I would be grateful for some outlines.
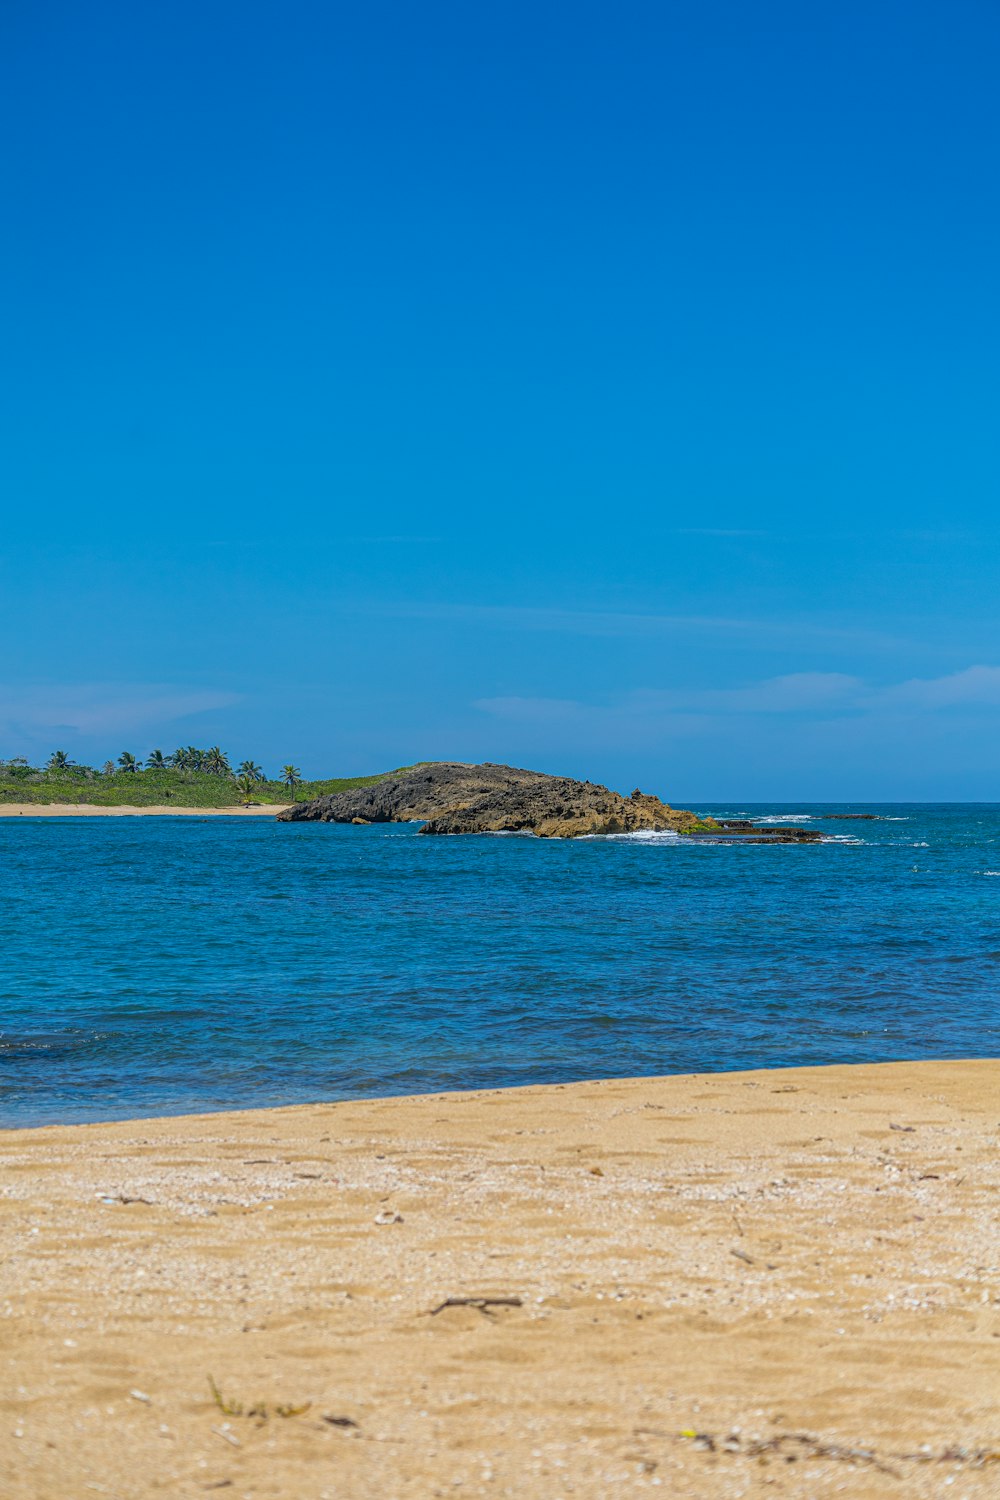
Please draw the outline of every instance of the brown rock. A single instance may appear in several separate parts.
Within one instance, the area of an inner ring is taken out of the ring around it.
[[[388,777],[374,785],[297,804],[278,815],[281,821],[313,820],[343,822],[423,821],[423,833],[527,832],[542,837],[569,837],[662,830],[682,831],[718,827],[710,820],[705,824],[692,812],[675,810],[654,796],[636,790],[629,799],[600,785],[496,764],[428,763]]]

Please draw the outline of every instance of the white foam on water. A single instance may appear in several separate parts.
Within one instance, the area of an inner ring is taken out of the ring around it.
[[[600,835],[584,835],[580,837],[585,840],[620,841],[627,841],[645,843],[687,843],[691,842],[672,830],[640,830],[631,832]]]
[[[754,823],[759,825],[770,824],[795,823],[813,820],[815,815],[800,813],[799,814],[771,815],[757,817],[753,819]]]

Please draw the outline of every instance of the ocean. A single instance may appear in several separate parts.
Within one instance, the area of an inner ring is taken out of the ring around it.
[[[693,846],[670,834],[553,842],[518,836],[420,837],[414,825],[345,826],[226,818],[0,818],[0,1124],[10,1127],[253,1107],[362,1096],[559,1082],[571,1079],[933,1057],[985,1056],[1000,1053],[1000,804],[768,807],[734,804],[703,807],[719,816],[800,821],[825,833],[819,846]],[[835,821],[823,815],[862,811],[879,814],[879,821]]]

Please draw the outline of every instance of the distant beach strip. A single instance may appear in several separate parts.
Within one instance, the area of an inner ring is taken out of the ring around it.
[[[186,806],[173,804],[144,806],[124,804],[105,806],[88,803],[0,803],[0,818],[17,816],[32,817],[112,817],[125,816],[194,817],[215,816],[232,817],[275,816],[291,804],[237,805],[219,807]]]

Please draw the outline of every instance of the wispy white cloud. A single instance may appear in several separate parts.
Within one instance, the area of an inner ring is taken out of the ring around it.
[[[1000,705],[1000,667],[976,665],[950,675],[928,679],[910,679],[882,691],[883,701],[899,706],[926,709],[945,708],[958,705]]]
[[[596,705],[576,700],[514,696],[479,699],[473,706],[493,716],[525,723],[567,724],[614,718],[623,722],[660,719],[666,727],[689,732],[696,724],[707,725],[724,716],[792,714],[813,718],[840,715],[919,715],[963,707],[1000,707],[1000,667],[973,666],[946,676],[878,685],[848,674],[816,672],[788,674],[726,689],[642,689]]]
[[[861,679],[837,672],[806,672],[782,675],[743,686],[726,689],[648,690],[634,696],[653,709],[691,708],[710,713],[788,713],[842,706],[856,701],[865,688]]]
[[[240,700],[239,695],[226,691],[194,690],[159,684],[117,684],[95,683],[75,685],[57,684],[0,685],[0,734],[9,744],[36,740],[41,734],[89,737],[137,733],[233,705]]]
[[[657,695],[639,692],[630,694],[614,702],[588,703],[582,700],[509,696],[479,699],[471,706],[531,738],[558,739],[560,732],[583,744],[599,741],[639,743],[644,741],[693,737],[709,729],[716,721],[711,714],[667,708],[650,701]]]
[[[575,719],[591,710],[592,706],[576,700],[538,697],[525,697],[512,696],[479,699],[472,706],[499,718],[540,723],[558,723]]]
[[[805,620],[772,620],[701,614],[580,610],[545,607],[426,602],[378,605],[371,611],[388,617],[446,622],[488,628],[603,637],[641,637],[705,635],[749,645],[801,643],[806,641],[816,645],[849,645],[881,649],[901,647],[901,640],[878,631]]]

